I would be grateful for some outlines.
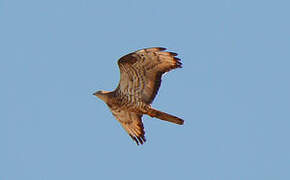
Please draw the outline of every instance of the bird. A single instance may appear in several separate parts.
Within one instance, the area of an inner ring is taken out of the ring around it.
[[[120,79],[117,88],[113,91],[104,91],[103,89],[92,94],[106,103],[113,115],[129,135],[136,143],[137,145],[142,144],[146,141],[144,127],[142,121],[142,116],[147,115],[166,121],[180,125],[184,125],[184,120],[180,118],[158,110],[153,108],[151,104],[156,96],[160,87],[163,74],[177,68],[181,68],[182,64],[180,59],[176,57],[177,53],[165,51],[167,48],[159,47],[154,47],[150,48],[146,48],[135,51],[122,57],[118,60],[118,64],[120,72]]]

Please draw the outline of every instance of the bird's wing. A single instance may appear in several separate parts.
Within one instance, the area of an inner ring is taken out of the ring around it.
[[[125,110],[112,110],[112,113],[115,117],[121,124],[122,126],[133,140],[138,144],[136,145],[142,144],[146,141],[145,137],[145,133],[142,121],[142,114],[138,114],[134,112],[130,112]]]
[[[165,48],[156,47],[154,48],[142,49],[126,55],[122,57],[118,60],[118,64],[120,69],[120,81],[118,86],[116,90],[125,95],[135,96],[136,98],[141,100],[147,104],[151,104],[155,97],[158,91],[161,84],[161,77],[164,73],[176,68],[180,68],[182,64],[179,59],[175,57],[178,54],[171,52],[165,52]]]

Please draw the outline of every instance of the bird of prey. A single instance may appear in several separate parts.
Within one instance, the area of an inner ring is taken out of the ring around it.
[[[137,145],[142,144],[146,141],[142,118],[143,114],[177,124],[181,125],[185,122],[177,117],[155,109],[150,106],[158,91],[161,84],[161,78],[164,73],[176,68],[181,68],[182,63],[181,63],[179,58],[175,57],[178,54],[171,52],[165,52],[166,48],[155,47],[153,48],[141,49],[122,57],[118,60],[118,64],[120,71],[120,80],[117,88],[113,91],[98,91],[93,94],[102,100],[107,104],[115,118],[120,122],[122,126],[136,143]]]

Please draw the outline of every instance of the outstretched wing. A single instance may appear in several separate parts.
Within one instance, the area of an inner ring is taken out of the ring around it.
[[[182,62],[181,64],[180,59],[176,58],[177,54],[172,52],[165,52],[166,48],[157,47],[151,48],[139,50],[124,56],[118,60],[118,64],[120,69],[120,81],[116,91],[124,95],[133,96],[147,104],[151,104],[155,97],[158,91],[161,84],[161,77],[164,73],[176,68],[181,68]]]
[[[115,117],[121,124],[122,126],[133,140],[138,144],[136,145],[142,144],[146,141],[144,129],[142,121],[142,114],[138,114],[136,113],[123,110],[112,110],[112,113]]]

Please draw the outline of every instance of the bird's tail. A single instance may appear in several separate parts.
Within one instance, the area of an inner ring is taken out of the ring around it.
[[[184,123],[184,120],[181,119],[175,116],[168,114],[164,112],[162,112],[152,108],[150,108],[147,113],[149,116],[158,118],[159,119],[170,122],[181,125]]]

